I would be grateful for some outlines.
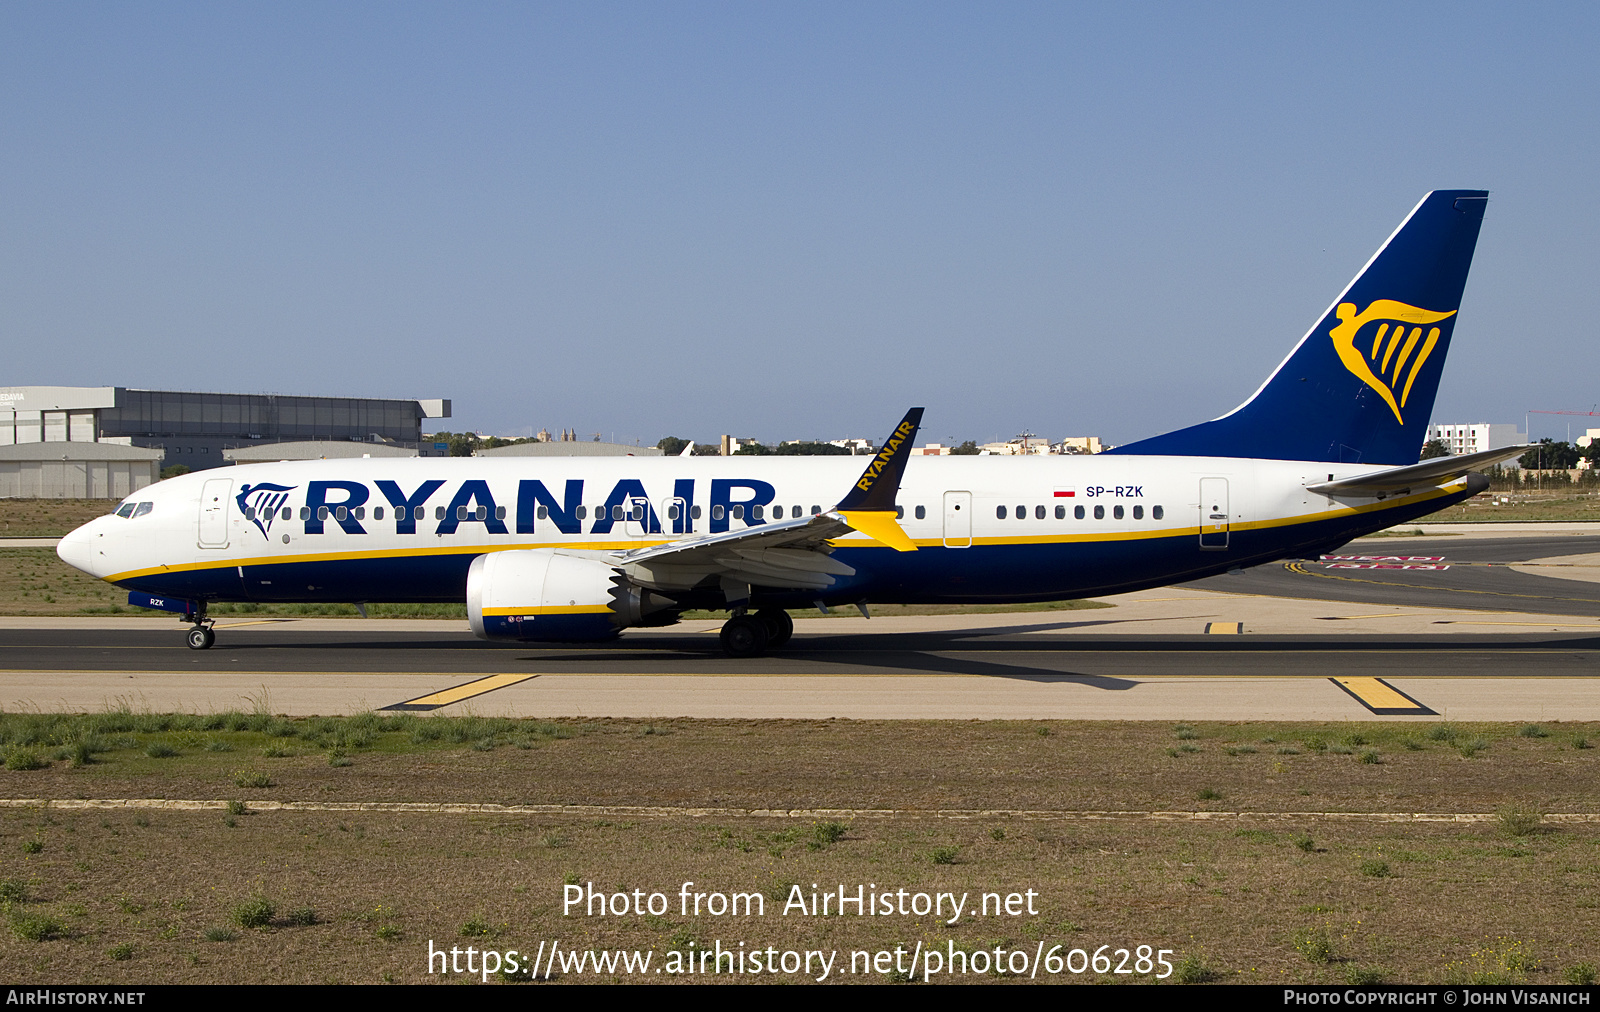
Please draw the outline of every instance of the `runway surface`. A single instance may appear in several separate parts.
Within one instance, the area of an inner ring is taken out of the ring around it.
[[[462,622],[240,619],[219,621],[217,647],[201,653],[184,648],[179,624],[158,619],[0,619],[0,708],[90,710],[113,706],[167,710],[268,709],[295,714],[356,712],[381,707],[530,716],[1099,719],[1317,719],[1600,720],[1600,570],[1593,564],[1599,537],[1534,534],[1526,536],[1367,540],[1339,554],[1445,556],[1450,570],[1331,570],[1312,562],[1270,565],[1185,586],[1108,598],[1113,608],[1004,614],[886,618],[833,617],[798,621],[791,645],[773,656],[735,661],[720,654],[714,621],[628,632],[614,643],[593,646],[488,644],[473,639]]]
[[[1337,551],[1341,555],[1443,556],[1449,570],[1336,570],[1309,561],[1268,564],[1243,572],[1185,584],[1189,588],[1328,600],[1470,609],[1521,611],[1600,617],[1600,585],[1593,581],[1600,572],[1586,556],[1600,550],[1600,536],[1557,535],[1513,537],[1475,536],[1365,539]],[[1585,566],[1562,562],[1577,556]]]

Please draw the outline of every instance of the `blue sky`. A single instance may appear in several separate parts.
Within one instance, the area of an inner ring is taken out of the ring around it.
[[[0,6],[0,334],[7,355],[4,382],[454,399],[453,427],[504,433],[565,426],[621,439],[881,436],[910,404],[927,405],[926,439],[1094,434],[1118,443],[1218,415],[1247,397],[1428,188],[1489,188],[1493,195],[1435,413],[1436,421],[1521,421],[1529,408],[1596,410],[1593,325],[1600,307],[1596,60],[1600,9],[1585,5],[985,4],[14,4]],[[1568,418],[1534,415],[1534,434],[1565,437]]]

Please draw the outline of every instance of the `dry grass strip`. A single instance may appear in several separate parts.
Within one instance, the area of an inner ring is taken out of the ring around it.
[[[259,800],[242,802],[253,812],[345,812],[600,817],[856,819],[915,817],[960,820],[1011,819],[1073,821],[1118,820],[1220,822],[1241,820],[1302,821],[1310,819],[1375,823],[1489,823],[1501,819],[1497,813],[1169,811],[1110,810],[1096,811],[976,809],[917,810],[913,809],[759,809],[711,807],[556,805],[510,805],[481,803],[332,802]],[[20,799],[0,799],[0,808],[71,810],[108,809],[141,809],[183,811],[224,810],[236,802],[224,800],[125,799]],[[1550,824],[1600,824],[1600,813],[1545,813],[1540,818]]]

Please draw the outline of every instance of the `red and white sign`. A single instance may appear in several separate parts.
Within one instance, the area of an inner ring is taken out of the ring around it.
[[[1382,570],[1405,570],[1442,571],[1450,569],[1450,565],[1402,563],[1334,562],[1326,565],[1325,569]]]
[[[1326,562],[1373,562],[1434,563],[1444,561],[1445,557],[1441,556],[1409,556],[1387,555],[1321,555],[1318,560]]]

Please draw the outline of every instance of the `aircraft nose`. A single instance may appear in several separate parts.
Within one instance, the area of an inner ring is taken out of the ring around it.
[[[95,561],[98,556],[94,544],[98,535],[91,529],[96,525],[93,521],[70,532],[59,541],[56,548],[58,556],[62,561],[75,568],[91,575],[101,575],[95,572]]]

